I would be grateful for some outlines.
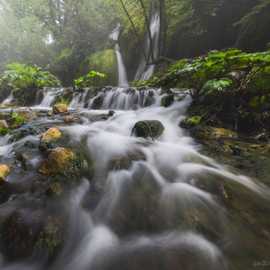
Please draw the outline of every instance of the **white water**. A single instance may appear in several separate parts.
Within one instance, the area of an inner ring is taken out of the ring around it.
[[[160,107],[160,92],[151,88],[141,92],[135,89],[131,91],[125,88],[116,88],[102,92],[103,98],[102,110],[91,110],[78,108],[78,112],[85,116],[84,124],[60,127],[63,132],[69,135],[75,145],[84,142],[84,150],[94,159],[95,171],[90,185],[86,179],[72,194],[65,204],[71,215],[67,224],[68,230],[64,248],[50,267],[33,264],[2,265],[3,270],[19,270],[23,269],[44,270],[72,269],[81,270],[114,270],[118,269],[133,270],[156,270],[162,265],[164,270],[223,270],[228,269],[225,256],[222,252],[222,242],[226,240],[235,241],[225,227],[228,223],[226,211],[210,190],[200,188],[202,182],[212,184],[226,182],[232,182],[250,191],[253,196],[269,196],[269,190],[246,177],[229,172],[222,166],[198,152],[198,147],[179,125],[179,121],[185,117],[185,112],[191,101],[189,96],[167,108]],[[130,136],[135,123],[142,120],[159,120],[165,127],[164,133],[156,141]],[[89,212],[82,207],[82,202],[85,197],[91,198],[92,194],[88,194],[92,184],[102,192],[96,207]],[[112,161],[120,158],[127,160],[139,152],[145,156],[144,160],[133,161],[128,169],[111,168]],[[220,236],[220,246],[208,239],[206,235],[199,233],[194,226],[194,219],[204,228],[218,232]],[[110,109],[116,109],[114,116],[105,121],[93,122],[87,116],[107,113]],[[153,96],[153,104],[145,108],[145,97]],[[79,103],[76,95],[73,106]],[[3,143],[3,153],[7,151]]]
[[[123,87],[127,87],[129,86],[128,81],[127,74],[121,51],[118,41],[121,29],[121,25],[119,23],[117,26],[112,32],[109,37],[114,41],[116,42],[115,47],[115,52],[117,60],[118,70],[118,86]]]
[[[13,93],[11,93],[2,103],[2,105],[6,105],[10,104],[13,100],[14,98]]]
[[[153,2],[150,21],[150,30],[152,41],[152,50],[153,55],[151,55],[151,46],[150,39],[147,33],[146,38],[146,43],[145,48],[146,56],[149,57],[148,62],[143,56],[142,58],[135,76],[135,80],[147,80],[153,75],[155,68],[155,64],[150,64],[153,62],[158,59],[159,53],[160,29],[161,23],[160,18],[160,14],[158,9],[154,2]]]

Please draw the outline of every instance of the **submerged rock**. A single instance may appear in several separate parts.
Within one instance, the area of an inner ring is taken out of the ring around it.
[[[55,217],[47,215],[46,211],[41,209],[33,204],[34,205],[14,210],[17,207],[10,205],[10,210],[0,212],[0,238],[1,242],[0,247],[1,251],[8,259],[13,260],[24,259],[31,256],[36,251],[45,252],[46,255],[53,256],[59,249],[63,241],[63,236],[64,226],[63,218],[59,216]]]
[[[137,137],[149,138],[155,139],[159,138],[163,133],[165,128],[161,122],[157,120],[143,120],[145,121],[140,121],[136,123],[132,130],[132,134],[133,134]]]
[[[64,103],[58,103],[54,105],[53,108],[53,113],[56,114],[60,114],[67,113],[68,111],[68,105]]]
[[[146,159],[146,157],[144,153],[143,152],[139,150],[134,150],[136,151],[126,153],[125,155],[115,157],[110,161],[109,166],[109,170],[122,170],[129,169],[134,161],[145,161]]]
[[[4,164],[0,164],[0,181],[6,180],[5,179],[10,173],[10,169],[8,165]]]

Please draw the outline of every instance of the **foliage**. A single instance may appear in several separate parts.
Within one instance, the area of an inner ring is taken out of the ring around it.
[[[4,136],[9,133],[9,128],[2,127],[1,129],[0,127],[0,136]]]
[[[79,79],[74,80],[74,84],[76,88],[81,88],[93,86],[101,86],[103,83],[104,79],[106,79],[107,75],[103,73],[101,73],[93,70],[84,76],[77,78]]]
[[[11,114],[11,118],[10,120],[12,127],[19,127],[26,123],[26,118],[22,115],[15,112],[12,112]]]
[[[225,79],[231,71],[238,71],[249,72],[252,70],[252,75],[256,69],[264,70],[264,72],[259,72],[261,77],[263,73],[267,77],[269,65],[270,65],[270,52],[246,53],[236,49],[230,49],[222,51],[212,51],[204,56],[192,59],[183,59],[171,65],[165,73],[159,79],[155,76],[148,81],[144,83],[145,85],[160,86],[167,88],[173,87],[195,89],[197,94],[207,82],[213,80],[211,83],[217,91],[220,87],[224,88],[229,87],[232,83],[229,79]],[[265,83],[267,88],[268,79]]]
[[[18,90],[30,88],[42,88],[46,86],[57,86],[60,84],[56,77],[47,71],[43,71],[40,67],[27,65],[18,63],[7,64],[7,69],[2,75],[0,80],[0,84],[4,84],[9,86],[13,88],[14,90]]]
[[[225,78],[221,78],[223,79],[215,79],[207,81],[203,87],[201,91],[201,94],[212,94],[216,92],[223,92],[227,90],[232,88],[233,86],[233,82],[231,79]]]

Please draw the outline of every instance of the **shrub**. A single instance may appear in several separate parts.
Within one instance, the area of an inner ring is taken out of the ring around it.
[[[1,77],[0,84],[4,83],[5,84],[11,86],[15,90],[30,88],[40,88],[54,86],[59,86],[60,84],[59,80],[53,75],[47,71],[43,71],[40,67],[17,63],[13,63],[8,65],[6,70]]]
[[[81,88],[93,86],[102,86],[103,83],[107,76],[106,74],[92,70],[87,74],[85,76],[79,77],[80,78],[74,80],[74,84],[76,88]]]

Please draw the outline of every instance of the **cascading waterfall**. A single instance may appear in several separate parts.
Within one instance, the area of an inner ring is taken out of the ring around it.
[[[116,42],[115,47],[115,51],[117,60],[118,70],[118,86],[123,87],[127,87],[129,86],[128,82],[126,69],[124,63],[120,48],[118,41],[121,29],[121,25],[119,23],[116,28],[113,31],[110,36],[110,40],[111,39]]]
[[[11,103],[14,99],[13,93],[9,93],[11,94],[2,102],[2,105],[7,105]]]
[[[159,53],[160,29],[161,23],[160,17],[160,13],[156,1],[153,1],[152,4],[150,20],[150,31],[152,42],[152,49],[151,46],[149,35],[146,35],[145,54],[148,59],[145,59],[145,57],[142,57],[141,61],[138,68],[137,72],[135,76],[135,80],[146,80],[150,78],[153,74],[155,69],[155,65],[153,62],[158,59]]]
[[[0,263],[1,270],[20,270],[24,269],[41,270],[75,269],[80,270],[115,270],[119,269],[132,270],[144,269],[151,270],[163,269],[168,270],[218,270],[228,270],[228,248],[234,250],[234,254],[243,254],[246,245],[236,233],[239,228],[245,229],[231,218],[217,194],[211,193],[220,185],[232,183],[234,188],[244,189],[253,198],[260,200],[269,196],[269,189],[254,182],[249,178],[229,172],[222,166],[197,151],[197,146],[193,141],[178,125],[179,121],[185,117],[185,113],[191,101],[190,96],[180,93],[181,99],[168,108],[160,107],[160,101],[163,95],[160,90],[152,89],[141,90],[121,88],[112,88],[101,91],[90,103],[94,106],[95,100],[101,96],[100,111],[78,107],[77,113],[84,115],[84,123],[60,127],[62,132],[67,135],[75,145],[83,144],[86,152],[94,158],[95,170],[90,185],[88,179],[82,179],[81,185],[72,192],[65,203],[70,215],[67,222],[67,236],[61,251],[50,265],[44,265],[39,261],[11,264]],[[132,136],[132,129],[139,120],[158,120],[164,125],[164,132],[158,140],[150,140]],[[113,109],[117,110],[113,116],[103,121],[92,121],[91,115],[102,115]],[[85,198],[96,201],[92,207],[84,208],[81,203]],[[79,104],[85,93],[74,96],[73,107]],[[3,140],[0,148],[16,147]],[[45,96],[42,104],[48,105],[52,99]],[[6,149],[0,155],[7,155]],[[151,102],[147,101],[150,96]]]
[[[65,89],[61,88],[45,88],[43,92],[44,94],[43,98],[40,104],[38,105],[41,107],[50,107],[53,103],[57,96],[57,95],[61,94],[61,92]]]

